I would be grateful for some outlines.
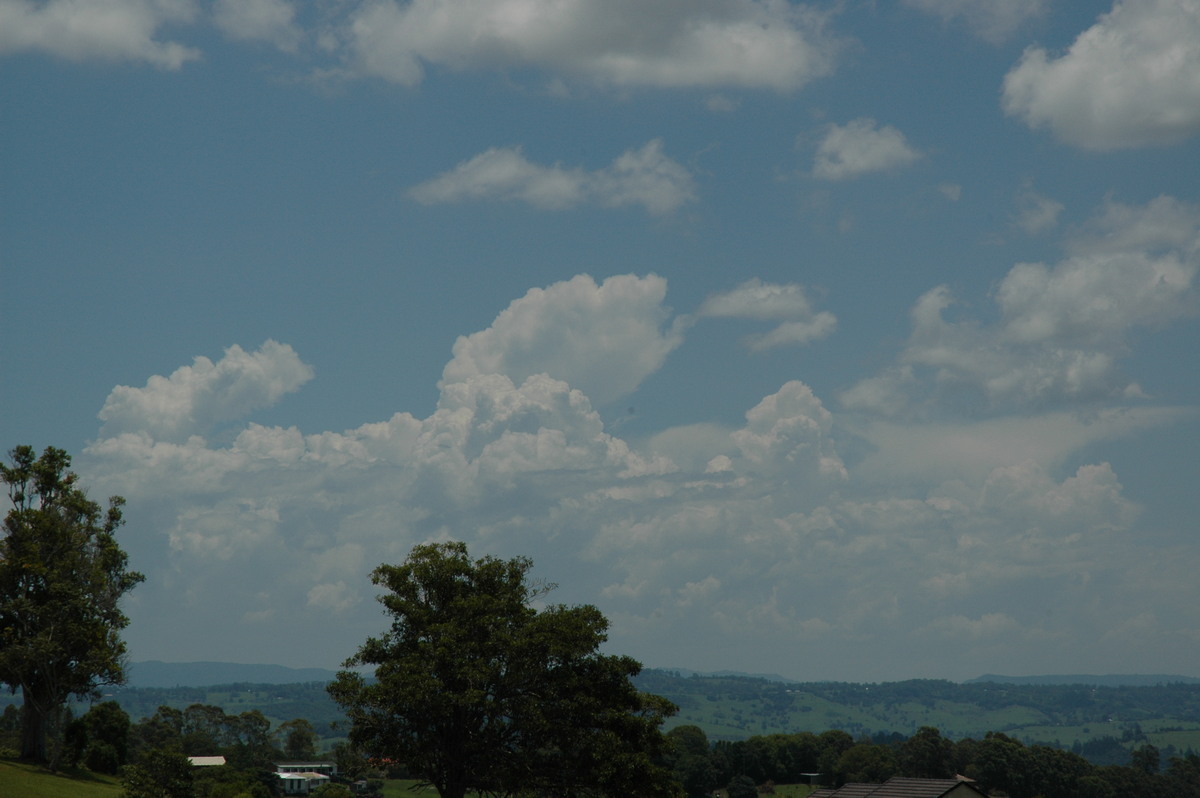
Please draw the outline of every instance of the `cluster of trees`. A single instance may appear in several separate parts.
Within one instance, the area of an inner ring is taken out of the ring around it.
[[[822,783],[840,785],[849,782],[880,783],[895,775],[919,778],[953,778],[957,773],[975,779],[986,792],[1020,798],[1051,796],[1058,798],[1114,798],[1131,795],[1147,798],[1200,798],[1200,756],[1191,753],[1161,762],[1160,752],[1149,744],[1135,750],[1128,765],[1093,765],[1077,753],[1043,745],[1028,745],[997,732],[955,742],[942,736],[938,729],[926,726],[907,738],[897,734],[856,740],[844,731],[757,736],[741,741],[719,741],[710,745],[703,730],[695,726],[678,726],[666,734],[673,744],[672,769],[690,798],[709,796],[715,788],[729,787],[732,795],[738,786],[804,782],[818,772]]]

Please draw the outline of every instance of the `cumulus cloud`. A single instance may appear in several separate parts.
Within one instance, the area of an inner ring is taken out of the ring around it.
[[[765,88],[791,91],[832,72],[840,44],[826,29],[826,14],[806,6],[767,0],[715,0],[711,2],[650,4],[633,0],[415,0],[407,3],[373,0],[354,10],[341,32],[352,72],[412,86],[423,80],[426,64],[458,69],[537,67],[614,86]]]
[[[191,22],[197,11],[191,0],[93,0],[89,3],[70,0],[47,0],[41,3],[30,0],[0,0],[0,54],[31,51],[40,52],[75,61],[94,59],[137,61],[172,70],[200,57],[198,50],[173,41],[164,41],[159,38],[159,29],[170,24]]]
[[[739,318],[778,321],[782,322],[768,333],[749,337],[745,342],[752,351],[761,351],[782,345],[802,345],[826,337],[836,329],[836,316],[828,311],[815,312],[802,286],[795,284],[772,284],[753,278],[730,291],[710,296],[697,311],[697,317],[724,318]]]
[[[158,440],[180,441],[193,434],[201,434],[217,423],[244,417],[250,411],[273,404],[284,395],[296,390],[314,376],[311,367],[303,363],[290,346],[267,340],[257,351],[249,353],[236,344],[226,350],[223,358],[215,363],[203,355],[195,358],[192,365],[179,368],[168,377],[154,376],[141,388],[118,386],[111,392],[99,414],[104,424],[100,435],[108,437],[128,432],[144,432]]]
[[[1159,327],[1196,311],[1195,277],[1200,264],[1200,208],[1169,197],[1161,197],[1140,208],[1113,202],[1067,242],[1067,256],[1053,267],[1038,263],[1017,263],[997,286],[994,296],[1001,319],[989,327],[970,319],[954,320],[946,318],[957,302],[948,288],[940,285],[922,296],[911,312],[913,332],[898,364],[878,375],[861,382],[841,396],[845,406],[886,414],[936,408],[974,415],[1021,408],[1046,408],[1069,403],[1143,397],[1142,389],[1123,375],[1117,364],[1128,352],[1127,338],[1133,329]],[[929,380],[921,379],[918,370],[931,375]]]
[[[287,52],[295,52],[304,37],[304,32],[297,23],[295,7],[287,0],[216,0],[213,6],[214,21],[219,29],[231,39],[268,42]]]
[[[608,402],[632,392],[645,378],[659,369],[669,353],[684,340],[681,324],[666,325],[669,312],[663,305],[667,281],[653,275],[642,278],[626,275],[610,277],[598,285],[590,276],[581,275],[542,289],[533,289],[502,311],[488,329],[458,338],[453,347],[453,358],[445,367],[441,383],[443,387],[480,374],[504,374],[518,384],[533,374],[544,373],[580,389],[596,402]]]
[[[937,16],[946,22],[961,21],[975,34],[993,43],[999,43],[1007,39],[1029,20],[1045,16],[1049,0],[1006,0],[1002,3],[991,0],[904,0],[905,5]]]
[[[1048,128],[1066,143],[1094,150],[1169,144],[1187,139],[1200,131],[1200,24],[1200,4],[1193,0],[1117,0],[1112,9],[1076,39],[1066,53],[1056,57],[1042,47],[1030,47],[1004,79],[1002,101],[1004,111],[1035,128]]]
[[[860,118],[843,125],[831,124],[815,153],[813,172],[817,178],[834,181],[854,178],[874,172],[895,170],[911,164],[922,156],[909,145],[903,133],[889,125],[878,127],[874,119]]]
[[[791,379],[747,409],[740,425],[696,424],[659,431],[643,443],[618,438],[595,409],[593,395],[633,390],[678,343],[660,277],[618,276],[597,282],[583,275],[519,297],[487,329],[459,339],[434,411],[423,418],[404,412],[342,432],[314,432],[251,423],[211,441],[188,432],[199,417],[228,417],[299,385],[309,375],[296,354],[276,343],[249,354],[234,346],[215,364],[202,358],[139,389],[114,389],[106,426],[79,460],[91,488],[129,498],[128,548],[151,576],[132,611],[131,645],[147,652],[169,637],[177,657],[246,655],[248,629],[262,644],[263,656],[312,656],[302,631],[321,625],[332,665],[381,624],[366,574],[380,562],[400,562],[415,542],[464,539],[476,553],[533,555],[538,573],[563,584],[557,600],[598,603],[613,623],[613,646],[656,665],[699,659],[718,629],[726,649],[753,647],[777,669],[788,670],[798,642],[822,641],[806,654],[804,676],[845,679],[845,663],[913,634],[964,642],[955,678],[1000,666],[987,641],[1034,637],[1063,656],[1112,656],[1129,636],[1105,640],[1102,632],[1162,607],[1184,607],[1158,578],[1133,583],[1131,549],[1139,515],[1109,463],[1065,463],[1088,444],[1179,419],[1163,408],[1103,413],[1089,423],[1065,414],[1015,415],[979,424],[915,424],[878,421],[848,429],[806,383]],[[1110,230],[1118,240],[1179,250],[1186,211],[1175,222],[1142,208],[1110,208],[1075,244],[1084,253]],[[799,288],[755,282],[709,299],[711,315],[785,320],[808,307]],[[905,666],[927,673],[945,659],[916,651]],[[1196,612],[1184,613],[1161,628],[1162,635],[1200,623]],[[1153,567],[1200,567],[1191,550]],[[854,678],[878,678],[895,672],[866,668]],[[1062,608],[1050,621],[1042,611],[1047,604]],[[1090,601],[1069,600],[1084,585]]]
[[[541,208],[561,210],[589,202],[608,207],[640,205],[653,214],[667,213],[696,198],[694,181],[687,169],[664,154],[661,140],[653,140],[641,148],[623,153],[606,169],[590,172],[577,168],[537,165],[526,159],[520,148],[492,148],[456,166],[453,170],[412,188],[408,195],[425,205],[473,200],[519,200]]]

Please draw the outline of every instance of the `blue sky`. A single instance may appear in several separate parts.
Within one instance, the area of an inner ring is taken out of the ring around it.
[[[95,498],[118,493],[129,499],[122,542],[147,580],[127,601],[131,658],[335,666],[384,623],[366,574],[425,540],[465,539],[475,554],[530,555],[562,603],[594,602],[612,621],[609,647],[652,666],[775,672],[797,679],[865,680],[1072,672],[1198,672],[1200,374],[1197,273],[1200,258],[1200,1],[919,0],[801,4],[775,0],[324,0],[307,4],[276,0],[0,0],[0,440],[67,448]]]

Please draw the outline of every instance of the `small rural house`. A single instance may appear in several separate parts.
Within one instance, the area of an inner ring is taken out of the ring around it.
[[[288,762],[276,763],[276,774],[280,780],[281,791],[286,795],[307,795],[314,791],[322,785],[329,782],[337,771],[336,764],[332,762],[323,761],[319,762]]]
[[[849,783],[837,789],[826,788],[812,792],[808,798],[981,798],[987,795],[976,787],[973,781],[962,777],[951,779],[924,779],[895,777],[882,784]]]

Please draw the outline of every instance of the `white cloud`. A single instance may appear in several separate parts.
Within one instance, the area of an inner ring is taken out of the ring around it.
[[[533,289],[502,311],[488,329],[458,339],[453,348],[453,359],[444,367],[442,387],[480,374],[504,374],[518,384],[533,374],[544,373],[576,387],[597,402],[608,402],[632,392],[645,378],[659,369],[668,354],[683,341],[679,324],[663,329],[669,313],[663,305],[667,281],[653,275],[641,278],[630,275],[609,277],[598,286],[590,276],[581,275],[542,289]]]
[[[153,376],[142,389],[119,385],[110,393],[99,415],[104,424],[100,434],[111,438],[127,432],[144,432],[159,440],[180,441],[191,435],[204,433],[214,424],[243,417],[252,410],[271,405],[284,395],[296,390],[313,376],[312,368],[302,362],[291,347],[268,340],[256,352],[248,353],[235,344],[227,349],[223,358],[216,363],[200,355],[191,366],[181,367],[168,377]]]
[[[769,333],[749,337],[746,342],[751,351],[761,351],[778,346],[806,344],[825,337],[832,333],[836,327],[836,317],[828,311],[815,312],[802,286],[795,284],[772,284],[753,278],[730,291],[710,296],[697,311],[696,316],[704,318],[741,318],[759,320],[781,320],[780,324]]]
[[[188,640],[201,639],[205,656],[225,658],[246,652],[249,632],[271,656],[313,656],[300,631],[325,627],[330,666],[380,627],[367,574],[378,562],[398,562],[416,542],[462,538],[478,553],[533,555],[539,575],[563,584],[555,600],[597,602],[613,623],[613,647],[658,665],[699,660],[721,629],[724,650],[751,648],[786,673],[799,640],[828,643],[806,652],[805,675],[844,678],[847,658],[918,634],[970,641],[950,674],[938,654],[910,653],[901,667],[958,678],[1001,666],[987,642],[1035,637],[1052,652],[1089,657],[1112,653],[1126,636],[1103,643],[1103,631],[1135,620],[1136,614],[1189,605],[1154,578],[1130,576],[1138,512],[1110,464],[1070,462],[1088,444],[1179,421],[1187,411],[1156,408],[1099,412],[1090,422],[1067,414],[1015,415],[975,424],[841,423],[807,384],[791,380],[747,410],[740,426],[697,424],[660,431],[642,444],[614,436],[592,405],[591,392],[631,391],[679,343],[665,308],[665,283],[657,277],[576,277],[515,299],[488,329],[459,339],[435,410],[423,419],[404,412],[339,434],[248,424],[213,443],[182,432],[158,406],[183,407],[176,394],[211,397],[215,372],[259,387],[248,393],[261,398],[277,393],[279,364],[299,357],[230,351],[220,363],[187,366],[118,401],[123,425],[106,429],[79,460],[91,488],[128,497],[130,525],[123,538],[139,568],[153,574],[135,607],[130,644],[154,657],[162,639],[186,659]],[[786,320],[808,306],[796,288],[757,282],[709,300],[712,314]],[[1101,230],[1119,230],[1121,241],[1181,241],[1180,228],[1145,210],[1116,208],[1080,237],[1079,248],[1095,245]],[[1200,625],[1197,612],[1185,612],[1160,629],[1163,636]],[[1192,550],[1156,567],[1200,567]],[[866,668],[854,678],[879,678],[895,671]],[[1041,612],[1049,604],[1061,608],[1051,622]],[[1090,601],[1069,600],[1084,585]]]
[[[582,169],[537,165],[526,159],[520,148],[492,148],[456,166],[453,170],[412,188],[408,195],[425,205],[473,200],[519,200],[541,208],[560,210],[590,202],[609,207],[641,205],[653,214],[667,213],[696,198],[694,181],[687,169],[663,153],[661,140],[653,140],[640,149],[625,152],[608,168],[590,173]]]
[[[701,316],[723,318],[746,318],[766,320],[779,319],[790,319],[812,315],[812,308],[802,286],[795,284],[770,284],[754,278],[739,285],[736,289],[709,297],[697,312]]]
[[[214,21],[227,37],[237,40],[259,40],[268,42],[287,52],[295,52],[305,35],[295,19],[295,7],[287,0],[216,0],[213,6]]]
[[[1092,27],[1080,34],[1065,54],[1055,57],[1040,47],[1030,47],[1004,79],[1002,105],[1007,114],[1019,117],[1033,128],[1047,127],[1066,143],[1097,150],[1168,144],[1185,140],[1200,131],[1200,24],[1200,4],[1195,0],[1117,0],[1110,12],[1100,17]]]
[[[27,51],[38,51],[75,61],[94,59],[143,61],[165,69],[177,69],[185,63],[200,58],[200,51],[175,42],[158,40],[159,28],[172,23],[190,22],[195,16],[195,5],[189,0],[93,0],[86,2],[59,0],[36,2],[29,0],[0,0],[0,54]]]
[[[790,381],[746,413],[746,428],[733,433],[732,438],[748,462],[757,470],[766,467],[792,469],[801,468],[810,477],[819,479],[847,477],[847,472],[831,440],[832,415],[807,386],[798,381]]]
[[[998,43],[1007,39],[1029,20],[1044,16],[1047,10],[1048,0],[951,0],[904,0],[905,5],[936,15],[946,22],[961,21],[969,27],[973,33],[993,43]]]
[[[1158,328],[1196,311],[1195,277],[1200,266],[1200,208],[1163,196],[1141,208],[1109,202],[1101,213],[1068,242],[1067,257],[1052,267],[1037,263],[1016,264],[993,292],[1001,319],[991,326],[945,318],[957,302],[945,285],[927,292],[912,309],[913,332],[898,364],[879,375],[859,383],[841,397],[847,407],[888,414],[938,409],[973,415],[1082,402],[1143,397],[1142,388],[1121,374],[1117,363],[1128,353],[1128,335],[1138,327]]]
[[[93,0],[89,2],[74,2],[70,0],[49,0],[45,3],[26,0],[0,0],[0,53],[43,52],[74,61],[95,59],[141,61],[169,70],[176,70],[187,62],[200,58],[199,50],[174,42],[157,41],[158,29],[167,24],[191,22],[197,11],[190,0]]]
[[[412,86],[423,80],[426,63],[456,69],[538,67],[615,86],[768,88],[789,91],[832,72],[839,44],[825,29],[825,14],[807,7],[777,0],[708,0],[702,3],[647,3],[635,0],[419,0],[403,4],[387,0],[372,0],[354,12],[342,32],[354,72]]]
[[[911,164],[920,158],[920,153],[909,145],[903,133],[889,125],[878,127],[875,120],[868,118],[858,118],[844,125],[831,124],[816,150],[813,172],[816,177],[827,180],[844,180],[879,171],[892,171]]]

